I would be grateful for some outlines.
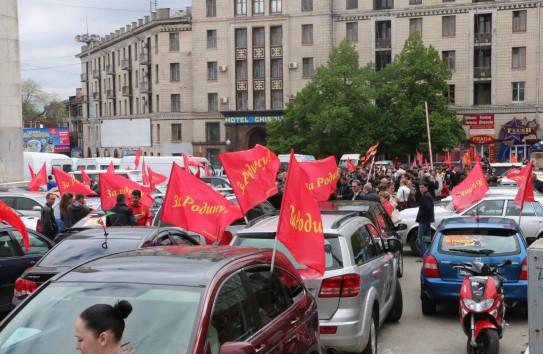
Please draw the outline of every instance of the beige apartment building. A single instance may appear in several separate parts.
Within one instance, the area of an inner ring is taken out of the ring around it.
[[[451,105],[466,122],[466,132],[469,139],[460,149],[471,147],[495,161],[509,159],[512,152],[519,158],[529,155],[529,145],[539,140],[539,112],[541,108],[541,7],[543,0],[504,0],[488,1],[466,0],[232,0],[198,0],[181,16],[172,16],[164,9],[111,34],[90,47],[93,99],[97,120],[142,117],[151,118],[151,146],[143,147],[145,154],[168,155],[183,152],[200,153],[215,162],[219,152],[247,149],[258,143],[265,144],[267,121],[282,118],[284,107],[310,80],[315,68],[326,63],[331,49],[346,37],[355,44],[360,54],[360,65],[372,62],[379,69],[391,62],[401,50],[410,32],[419,30],[426,45],[433,45],[453,72],[447,93]],[[85,66],[87,51],[83,47],[80,57]]]

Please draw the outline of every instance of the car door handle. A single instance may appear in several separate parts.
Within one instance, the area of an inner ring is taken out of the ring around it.
[[[297,323],[298,321],[299,323],[300,317],[296,317],[290,321],[290,325],[293,325]]]
[[[255,347],[255,352],[258,353],[263,351],[266,347],[266,345],[262,344],[259,345]]]
[[[37,263],[35,262],[37,261],[33,260],[29,262],[29,264],[34,265]]]

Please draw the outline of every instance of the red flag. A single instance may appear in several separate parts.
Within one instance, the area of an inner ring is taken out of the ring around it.
[[[471,166],[472,162],[470,154],[470,150],[469,150],[463,155],[462,159],[462,163],[464,167],[469,166]]]
[[[422,154],[417,150],[419,149],[416,149],[416,153],[418,158],[419,164],[419,166],[423,166],[423,159]]]
[[[199,157],[203,157],[202,148],[203,147],[199,146]]]
[[[35,176],[35,172],[34,172],[32,167],[31,166],[29,162],[28,165],[28,166],[31,178],[32,180]]]
[[[127,170],[131,170],[130,166],[127,166],[126,168]]]
[[[511,155],[510,162],[513,163],[518,163],[518,158],[517,160],[516,154],[512,153]]]
[[[450,169],[452,169],[452,157],[450,153],[449,152],[447,159],[447,163]]]
[[[483,198],[489,188],[479,160],[465,179],[465,180],[453,188],[451,195],[452,195],[452,202],[456,210],[460,211],[465,209]]]
[[[5,221],[21,233],[24,244],[26,251],[29,251],[30,243],[29,236],[26,228],[23,222],[19,216],[9,207],[5,203],[0,200],[0,223],[3,219]]]
[[[110,163],[108,167],[107,172],[109,174],[115,174],[114,165],[113,166],[113,161],[110,161]]]
[[[159,184],[164,182],[168,179],[167,178],[166,176],[155,172],[149,167],[147,167],[148,175],[149,175],[150,183],[153,185]]]
[[[523,173],[523,169],[512,168],[507,172],[506,177],[508,179],[514,180],[520,187],[524,177]]]
[[[219,158],[228,177],[241,209],[244,214],[253,207],[265,200],[269,197],[276,194],[278,190],[275,180],[280,164],[279,158],[270,150],[263,146],[257,144],[253,149],[241,151],[224,153],[220,154]]]
[[[317,200],[303,187],[310,181],[310,179],[294,157],[293,150],[291,150],[291,154],[282,204],[279,216],[279,221],[277,229],[277,238],[291,253],[298,263],[308,266],[299,272],[307,278],[312,279],[322,276],[325,270],[324,238],[321,214],[319,208]]]
[[[426,159],[424,159],[425,167],[426,171],[429,172],[429,167],[428,163]]]
[[[348,159],[347,162],[346,166],[347,170],[351,171],[355,171],[356,170],[356,166],[349,160],[351,159]]]
[[[532,161],[522,169],[521,173],[522,177],[522,181],[514,201],[515,204],[519,205],[522,213],[523,207],[525,202],[531,202],[535,201],[534,197],[533,186],[531,178],[532,178],[533,165],[533,161]]]
[[[143,185],[148,187],[152,189],[150,190],[154,190],[154,185],[152,184],[148,175],[145,163],[145,161],[143,158],[142,167],[142,183]]]
[[[376,155],[378,146],[380,141],[378,139],[377,143],[370,147],[367,151],[365,155],[360,157],[359,164],[359,166],[363,166],[371,159]]]
[[[139,165],[139,161],[141,156],[141,148],[138,148],[135,158],[135,169],[138,169]]]
[[[150,189],[135,182],[121,175],[106,173],[100,173],[99,182],[100,190],[101,208],[106,211],[116,205],[116,199],[118,194],[124,194],[127,198],[127,204],[130,203],[132,190],[141,190],[142,195],[140,201],[144,205],[148,207],[152,206],[154,200],[150,195]]]
[[[315,161],[299,162],[299,167],[303,169],[305,173],[309,176],[310,181],[306,185],[306,187],[317,201],[327,201],[331,194],[335,193],[337,182],[339,177],[339,173],[334,156],[331,156],[327,158]]]
[[[199,161],[193,158],[193,157],[183,153],[183,155],[182,153],[183,159],[184,169],[190,173],[190,166],[196,166],[198,169],[199,172],[199,167],[204,167],[204,165]]]
[[[414,155],[412,166],[415,167],[417,166],[416,159],[416,158]]]
[[[80,166],[80,170],[83,182],[83,184],[87,185],[89,184],[91,180],[90,178],[84,170],[82,166]]]
[[[480,163],[481,159],[481,158],[478,151],[476,151],[475,154],[475,161],[479,161]]]
[[[206,175],[207,176],[209,176],[207,177],[211,176],[211,175],[207,162],[205,165],[204,163],[204,168]]]
[[[47,182],[46,164],[44,161],[44,163],[40,170],[34,176],[29,183],[28,186],[31,191],[37,191],[41,185],[45,185]]]
[[[87,196],[96,196],[97,194],[88,187],[80,182],[76,179],[65,172],[59,169],[53,167],[52,171],[55,177],[60,194],[63,194],[69,192],[73,193],[75,195],[81,193]]]
[[[219,241],[226,227],[236,220],[243,217],[240,208],[202,181],[179,167],[175,162],[172,169],[165,198],[163,204],[163,211],[161,216],[161,220],[166,222],[200,234],[212,242]]]

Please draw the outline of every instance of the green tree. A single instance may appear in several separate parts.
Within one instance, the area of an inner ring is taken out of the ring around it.
[[[334,48],[329,57],[327,64],[316,69],[315,74],[309,83],[297,95],[294,100],[288,103],[283,119],[268,124],[268,147],[276,153],[289,153],[291,147],[298,153],[312,154],[320,158],[332,155],[338,157],[345,153],[352,152],[363,152],[374,143],[379,129],[372,122],[377,113],[377,107],[371,102],[374,94],[370,84],[374,79],[375,73],[370,66],[361,68],[359,64],[359,56],[354,46],[345,39],[338,47]]]
[[[22,107],[23,121],[41,121],[47,126],[55,127],[58,123],[58,119],[66,117],[67,115],[66,107],[61,103],[57,95],[44,91],[40,84],[32,79],[26,79],[21,81],[21,91]],[[54,116],[49,119],[47,111],[51,112],[54,111]]]
[[[462,122],[456,118],[456,112],[448,108],[448,98],[442,94],[448,90],[447,82],[452,76],[451,72],[441,59],[438,52],[431,46],[425,47],[418,32],[414,32],[408,38],[401,53],[388,65],[377,74],[375,85],[378,105],[380,113],[377,120],[382,135],[380,149],[394,155],[412,153],[417,149],[421,151],[428,151],[427,131],[425,109],[425,101],[428,105],[429,116],[433,153],[458,146],[459,141],[465,140],[465,134],[462,128]]]

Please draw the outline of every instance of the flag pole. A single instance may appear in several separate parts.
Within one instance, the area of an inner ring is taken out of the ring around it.
[[[275,259],[277,248],[277,244],[278,240],[276,235],[273,248],[272,258],[271,262],[270,273],[272,273],[274,268]]]
[[[430,166],[433,171],[433,163],[432,148],[430,132],[430,127],[429,118],[428,105],[426,100],[425,102],[425,109],[426,119],[427,131],[429,147],[430,161]]]

